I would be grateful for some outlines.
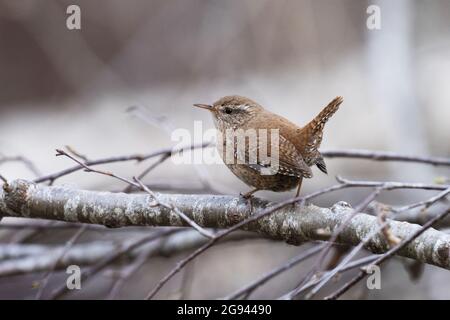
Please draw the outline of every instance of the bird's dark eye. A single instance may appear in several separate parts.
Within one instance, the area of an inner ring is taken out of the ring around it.
[[[225,113],[227,114],[231,114],[232,112],[232,108],[228,107],[225,107]]]

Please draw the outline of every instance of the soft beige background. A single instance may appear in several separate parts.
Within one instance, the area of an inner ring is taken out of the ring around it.
[[[310,120],[335,96],[342,95],[345,100],[340,110],[327,124],[322,149],[356,148],[388,150],[412,154],[450,156],[450,116],[450,3],[446,1],[360,1],[356,0],[284,1],[253,0],[235,1],[178,0],[174,1],[110,1],[0,0],[0,153],[4,155],[23,155],[33,160],[42,172],[47,173],[72,165],[69,160],[54,157],[54,149],[69,145],[92,158],[149,151],[174,144],[163,130],[125,112],[132,105],[143,106],[154,117],[165,116],[174,127],[193,130],[193,120],[202,120],[205,129],[214,126],[209,115],[191,107],[193,103],[210,103],[224,95],[237,94],[248,96],[270,109],[301,125]],[[212,250],[195,263],[193,286],[188,296],[194,298],[218,297],[281,263],[301,249],[281,244],[269,244],[265,241],[254,241],[244,245],[228,245]],[[304,193],[332,184],[336,174],[351,178],[432,182],[437,176],[449,176],[448,169],[401,163],[391,164],[352,160],[330,159],[327,164],[330,175],[326,176],[315,170],[316,178],[304,183]],[[449,298],[449,292],[442,285],[450,280],[448,273],[429,266],[419,284],[412,284],[397,260],[386,265],[383,291],[368,294],[373,298]],[[246,187],[222,165],[199,166],[195,171],[192,165],[175,165],[169,161],[150,174],[146,182],[170,181],[199,185],[199,172],[223,192],[247,191]],[[176,262],[175,258],[154,261],[130,282],[130,289],[124,297],[139,298],[161,274]],[[114,180],[81,172],[60,180],[83,188],[116,190],[121,186]],[[28,278],[0,279],[0,297],[23,297],[30,291]],[[255,297],[273,298],[287,290],[298,276],[298,271],[285,276]],[[75,3],[79,4],[82,12],[82,31],[70,31],[65,28],[66,6]],[[374,2],[381,6],[382,30],[370,31],[366,28],[366,8]],[[355,204],[367,191],[356,190],[333,194],[316,202],[328,206],[339,199]],[[397,192],[381,196],[381,200],[395,204],[423,198],[431,194],[423,192]],[[21,164],[11,163],[0,166],[0,173],[9,179],[33,177]],[[108,167],[123,175],[131,176],[146,166],[127,163]],[[271,199],[285,199],[291,195],[262,192],[261,196]],[[175,280],[160,297],[170,297],[178,287]],[[87,297],[104,297],[100,291],[85,293]],[[14,284],[12,291],[1,290]],[[142,286],[142,278],[149,280]]]

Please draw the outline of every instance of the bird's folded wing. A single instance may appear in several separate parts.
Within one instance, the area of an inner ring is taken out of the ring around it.
[[[246,148],[236,148],[237,152],[237,157],[243,162],[253,169],[264,175],[271,175],[278,174],[297,177],[312,178],[312,173],[311,168],[306,164],[301,155],[296,149],[294,145],[282,136],[280,134],[278,141],[280,147],[276,148],[269,143],[266,154],[263,153],[259,142],[263,143],[267,143],[265,138],[263,142],[258,138],[258,146],[246,144]],[[255,148],[258,148],[260,152],[256,152]],[[249,154],[253,155],[253,159],[249,155]]]

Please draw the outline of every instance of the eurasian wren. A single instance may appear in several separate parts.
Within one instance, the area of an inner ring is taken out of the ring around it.
[[[316,165],[322,172],[327,173],[325,162],[318,149],[322,140],[324,125],[332,115],[336,112],[343,101],[343,97],[337,97],[333,100],[311,121],[303,127],[298,126],[283,117],[265,110],[261,105],[245,97],[234,95],[221,98],[212,105],[196,104],[194,106],[206,109],[212,112],[216,127],[222,136],[223,150],[226,148],[228,136],[226,132],[230,130],[236,131],[240,129],[247,130],[252,129],[258,132],[262,129],[269,131],[278,129],[278,166],[275,174],[262,174],[262,170],[269,165],[258,158],[261,148],[259,143],[253,146],[246,140],[245,145],[245,162],[236,161],[239,153],[234,151],[234,161],[227,163],[224,153],[220,152],[222,158],[229,169],[241,180],[248,185],[256,188],[243,196],[249,197],[258,190],[269,190],[278,192],[290,190],[297,186],[297,197],[299,193],[303,178],[312,178],[312,172],[310,167]],[[250,152],[258,153],[256,162],[248,162]],[[269,141],[266,151],[270,154],[272,149]],[[236,142],[232,136],[232,144],[236,149]],[[262,140],[259,134],[256,139]]]

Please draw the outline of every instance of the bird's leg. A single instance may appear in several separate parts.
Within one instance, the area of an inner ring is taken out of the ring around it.
[[[248,199],[252,197],[254,193],[260,190],[261,189],[256,188],[256,189],[250,191],[244,194],[241,193],[240,195],[245,199]]]
[[[294,197],[298,197],[299,196],[302,184],[302,178],[300,178],[299,181],[296,193],[296,196]]]
[[[298,184],[297,188],[296,195],[295,197],[297,198],[299,196],[302,184],[302,178],[300,178]],[[296,207],[299,203],[300,202],[294,202],[292,205],[295,209]]]
[[[256,188],[256,189],[250,191],[244,194],[240,193],[240,195],[243,199],[247,200],[247,204],[250,208],[250,212],[254,211],[253,210],[252,199],[254,193],[260,190],[261,189]]]

